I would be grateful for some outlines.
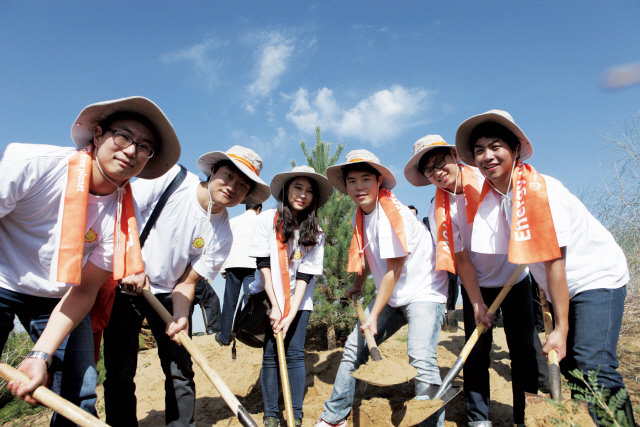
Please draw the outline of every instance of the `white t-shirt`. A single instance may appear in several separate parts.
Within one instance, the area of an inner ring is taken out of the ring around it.
[[[467,218],[464,195],[460,194],[455,196],[449,194],[450,213],[452,226],[454,247],[455,253],[459,253],[465,248],[477,272],[480,287],[491,288],[504,286],[517,268],[517,265],[508,262],[508,256],[505,254],[490,254],[478,253],[471,250],[471,239],[473,228],[473,222],[470,226],[467,222]],[[435,215],[435,198],[429,210],[429,222],[433,225],[432,230],[434,242],[437,240],[436,222]],[[477,176],[479,188],[482,188],[485,179],[476,167],[472,167]],[[526,268],[515,283],[525,279],[528,273]]]
[[[249,257],[249,251],[251,244],[254,230],[258,215],[256,211],[250,209],[245,211],[244,213],[231,219],[230,225],[233,235],[233,243],[230,254],[224,264],[222,270],[229,268],[247,268],[256,269],[256,263],[255,258]]]
[[[73,284],[51,281],[52,267],[52,260],[55,252],[59,210],[67,179],[68,161],[78,151],[74,148],[45,145],[11,143],[0,156],[0,287],[22,294],[44,297],[61,298]],[[117,209],[116,192],[106,196],[96,196],[89,194],[83,264],[88,260],[101,269],[112,271],[114,221]]]
[[[297,283],[296,272],[313,275],[321,275],[323,271],[324,241],[324,233],[319,232],[317,236],[318,244],[312,247],[298,246],[302,255],[299,260],[293,260],[289,262],[290,291],[290,296],[293,298]],[[277,209],[271,209],[261,213],[258,217],[255,226],[251,247],[249,251],[249,256],[256,258],[261,257],[267,257],[271,255],[275,232],[274,221]],[[304,295],[298,311],[303,310],[313,310],[313,292],[315,284],[315,277],[313,277],[306,287]],[[255,276],[255,281],[249,285],[249,293],[254,294],[264,290],[264,284],[261,276],[258,272]],[[289,239],[288,246],[288,253],[291,254],[295,248],[293,246],[293,239]],[[272,280],[273,286],[277,286],[280,284]],[[272,263],[271,261],[273,272],[273,260]]]
[[[406,206],[401,205],[401,214],[403,218],[405,234],[409,253],[405,252],[400,241],[396,235],[391,224],[381,208],[377,208],[370,215],[364,215],[364,240],[366,260],[370,268],[377,290],[387,270],[386,259],[407,256],[401,275],[396,284],[392,295],[388,303],[391,307],[399,307],[415,302],[433,302],[442,303],[446,302],[448,290],[448,277],[445,271],[436,272],[435,267],[436,263],[435,248],[433,241],[427,230]],[[355,224],[356,213],[351,224]]]
[[[189,264],[200,275],[210,280],[214,279],[228,255],[233,241],[226,209],[217,214],[212,214],[210,224],[207,220],[207,213],[200,205],[197,199],[196,191],[200,181],[196,175],[188,173],[183,182],[169,198],[156,223],[150,232],[142,250],[146,273],[149,277],[152,293],[171,293]],[[138,180],[132,185],[135,198],[138,204],[143,220],[139,227],[142,230],[161,196],[181,169],[176,164],[170,171],[161,177],[153,180]]]
[[[568,287],[571,298],[583,291],[595,289],[615,289],[623,286],[630,280],[625,255],[608,230],[592,215],[578,198],[572,195],[558,180],[543,174],[546,183],[550,209],[559,246],[566,247],[566,260],[565,265]],[[530,270],[538,284],[547,292],[546,270],[543,262],[529,264]],[[502,197],[493,192],[493,196],[482,203],[490,202],[483,208],[498,212]],[[496,222],[496,224],[506,223],[510,227],[512,216],[512,207],[508,207],[506,215],[499,213],[507,221]],[[486,236],[473,236],[485,241],[492,241]],[[505,234],[500,226],[496,234]],[[504,253],[504,247],[500,251]]]

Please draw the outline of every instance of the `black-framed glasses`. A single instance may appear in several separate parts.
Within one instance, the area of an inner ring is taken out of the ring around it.
[[[141,157],[146,159],[150,159],[154,155],[154,151],[152,147],[146,144],[142,143],[135,142],[127,135],[117,130],[113,129],[109,129],[112,133],[114,143],[122,148],[126,148],[135,143],[137,155]]]
[[[446,164],[446,161],[445,156],[436,159],[433,165],[434,166],[424,168],[422,172],[422,173],[425,177],[430,178],[434,176],[436,168],[437,169],[443,169]]]

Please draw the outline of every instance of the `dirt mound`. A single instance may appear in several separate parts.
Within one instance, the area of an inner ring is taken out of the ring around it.
[[[556,405],[550,402],[544,402],[529,406],[525,410],[525,424],[529,427],[549,427],[561,425],[573,425],[583,427],[595,427],[595,424],[591,418],[586,408],[578,402],[574,400],[568,400]]]
[[[417,375],[417,370],[412,366],[408,362],[406,355],[399,360],[395,358],[384,355],[381,361],[377,361],[369,360],[365,365],[361,365],[352,375],[356,378],[371,384],[384,385],[388,385],[399,384],[410,380]]]

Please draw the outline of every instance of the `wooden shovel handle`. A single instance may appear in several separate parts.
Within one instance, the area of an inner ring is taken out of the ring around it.
[[[374,337],[369,328],[364,330],[364,334],[370,353],[372,360],[377,361],[382,359]],[[366,317],[360,301],[359,300],[359,294],[352,294],[352,297],[360,324],[363,325],[366,323]]]
[[[52,409],[74,423],[83,427],[108,427],[108,425],[92,415],[43,386],[39,386],[33,393],[33,398],[43,405]],[[29,377],[25,374],[5,363],[0,363],[0,376],[7,381],[19,380],[25,383],[29,383]]]
[[[291,393],[287,367],[286,362],[286,357],[284,345],[284,341],[282,331],[281,331],[276,334],[276,339],[278,358],[281,379],[283,395],[285,407],[285,417],[288,427],[295,427],[294,415],[293,414]]]
[[[561,382],[558,355],[556,350],[552,349],[548,353],[547,357],[549,373],[549,383],[551,398],[559,402],[562,398],[561,393]],[[553,331],[553,318],[544,290],[538,284],[543,315],[545,331],[545,335],[548,339],[549,334]]]

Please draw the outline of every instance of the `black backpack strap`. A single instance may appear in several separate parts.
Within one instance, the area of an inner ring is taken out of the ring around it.
[[[185,167],[181,165],[179,165],[181,169],[170,184],[165,190],[153,210],[139,238],[141,248],[142,248],[151,230],[157,221],[160,214],[167,202],[169,198],[182,183],[187,175],[187,171]]]

